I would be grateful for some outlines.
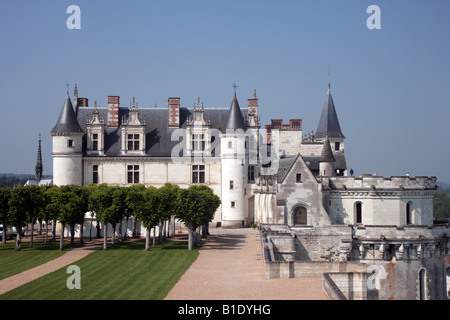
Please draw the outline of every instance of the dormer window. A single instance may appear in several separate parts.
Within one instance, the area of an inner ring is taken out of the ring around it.
[[[138,151],[140,147],[140,143],[139,134],[128,134],[127,141],[127,146],[128,146],[127,150],[132,151]]]
[[[98,149],[98,134],[93,134],[92,143],[92,150],[97,151]]]
[[[73,148],[74,146],[74,141],[71,139],[69,139],[68,142],[68,147]]]
[[[192,150],[195,151],[204,151],[205,149],[205,135],[203,134],[193,134],[192,137]]]

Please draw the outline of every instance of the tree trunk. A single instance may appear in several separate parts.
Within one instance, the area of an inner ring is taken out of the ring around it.
[[[60,251],[63,251],[64,234],[65,223],[60,224],[62,225],[60,239]]]
[[[44,243],[47,243],[48,241],[48,222],[50,221],[46,220],[45,225],[45,234]]]
[[[30,243],[30,247],[33,247],[33,242],[34,226],[34,222],[32,219],[31,226],[31,234]]]
[[[191,222],[188,222],[188,250],[193,250],[194,244],[194,234],[193,227]]]
[[[71,231],[70,246],[73,247],[74,247],[74,242],[75,230],[75,226],[76,225],[72,224],[70,226]]]
[[[17,231],[16,243],[15,247],[15,251],[20,251],[21,243],[21,227],[16,227]]]
[[[116,227],[116,223],[111,223],[112,227],[112,234],[111,245],[114,249],[115,245],[115,241]]]
[[[122,234],[122,219],[119,223],[118,234],[118,241],[119,243],[122,242],[123,235]]]
[[[146,230],[146,234],[145,249],[147,251],[151,250],[150,249],[149,246],[150,248],[150,232],[151,232],[147,227]]]
[[[92,239],[92,216],[90,222],[90,226],[89,241],[93,240]]]
[[[137,236],[136,230],[137,226],[137,220],[135,216],[133,216],[133,227],[132,236],[133,238]]]
[[[154,231],[153,234],[153,247],[155,247],[156,235],[156,227],[154,227],[153,230]]]
[[[57,221],[55,218],[52,223],[52,240],[55,241],[56,241],[56,225]]]
[[[84,218],[81,220],[80,227],[80,243],[84,243]]]
[[[103,246],[103,250],[107,250],[107,223],[104,223],[104,237]]]
[[[5,221],[3,221],[3,228],[2,243],[4,246],[6,243],[6,239],[7,227],[7,223],[6,225]]]
[[[39,235],[42,235],[42,220],[38,220],[39,224]]]

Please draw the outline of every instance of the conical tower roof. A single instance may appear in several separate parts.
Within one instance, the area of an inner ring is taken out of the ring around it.
[[[328,135],[326,135],[325,139],[324,144],[320,158],[319,162],[334,162],[336,161],[333,155],[328,137]]]
[[[245,123],[244,118],[240,109],[238,101],[237,102],[236,92],[234,92],[234,97],[230,107],[226,124],[225,129],[234,129],[232,130],[240,129],[245,130]]]
[[[315,136],[317,138],[324,138],[328,134],[329,138],[345,138],[341,130],[339,122],[333,100],[330,90],[330,83],[328,89],[326,100],[324,105],[319,123]]]
[[[74,111],[72,103],[69,96],[68,91],[67,93],[64,104],[58,121],[50,133],[83,133],[83,131],[79,124]]]

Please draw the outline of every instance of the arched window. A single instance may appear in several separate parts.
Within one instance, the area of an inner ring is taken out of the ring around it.
[[[362,203],[360,202],[356,202],[355,205],[354,209],[355,211],[355,219],[356,223],[362,223]]]
[[[302,206],[298,206],[294,208],[293,213],[293,218],[292,220],[294,225],[306,225],[307,223],[307,211],[306,207]]]
[[[427,280],[426,271],[425,269],[421,269],[419,272],[419,300],[427,300]]]
[[[411,201],[407,203],[406,208],[406,224],[411,224],[413,223],[412,218],[412,203]]]

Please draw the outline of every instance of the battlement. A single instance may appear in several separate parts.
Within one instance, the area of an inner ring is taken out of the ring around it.
[[[437,177],[416,176],[418,177],[396,176],[385,177],[368,175],[360,175],[359,177],[347,176],[329,177],[329,187],[332,189],[367,189],[394,190],[392,189],[401,190],[415,190],[419,189],[424,190],[435,190],[437,186],[436,183]]]

